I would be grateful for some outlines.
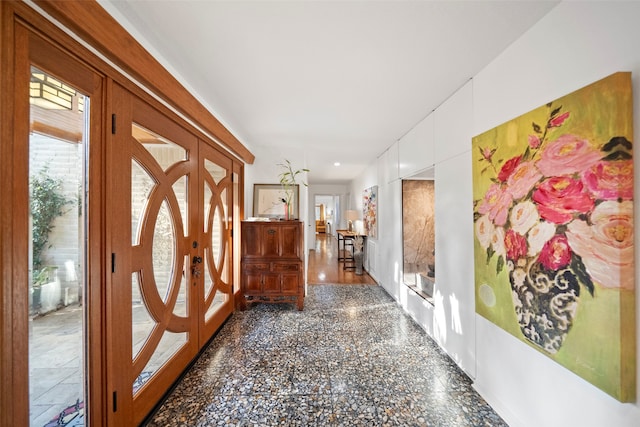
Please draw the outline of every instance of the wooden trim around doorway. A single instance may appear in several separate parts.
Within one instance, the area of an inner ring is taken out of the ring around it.
[[[96,1],[68,1],[34,0],[40,7],[93,46],[97,48],[113,62],[149,88],[166,102],[185,114],[197,124],[210,133],[223,145],[248,164],[253,164],[255,156],[214,116],[187,90],[138,42],[109,14]]]

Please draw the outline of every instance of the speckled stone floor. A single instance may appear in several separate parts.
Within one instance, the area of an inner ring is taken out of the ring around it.
[[[293,305],[277,305],[257,304],[233,315],[147,424],[151,426],[473,426],[506,426],[506,424],[474,390],[471,381],[399,307],[381,287],[373,285],[310,285],[303,312],[298,312]]]

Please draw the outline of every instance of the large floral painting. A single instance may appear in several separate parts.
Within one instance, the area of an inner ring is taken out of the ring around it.
[[[617,73],[512,120],[473,138],[473,167],[476,312],[621,401],[635,401],[636,375],[634,252],[633,219],[632,97],[630,73]]]

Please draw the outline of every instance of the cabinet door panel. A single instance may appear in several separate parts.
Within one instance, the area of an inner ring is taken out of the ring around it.
[[[299,247],[300,237],[299,232],[299,228],[297,224],[293,224],[291,225],[285,225],[281,226],[281,249],[280,254],[282,257],[293,258],[300,258]]]
[[[299,276],[296,272],[295,274],[289,273],[284,273],[281,275],[282,287],[282,294],[295,294],[298,292]]]
[[[260,241],[260,234],[261,228],[255,225],[250,224],[246,224],[242,229],[242,256],[262,256]]]
[[[279,226],[271,226],[263,228],[262,245],[262,255],[266,257],[274,257],[280,256],[280,235],[281,231]]]
[[[263,293],[279,293],[281,288],[280,284],[281,282],[281,278],[279,274],[265,274],[263,277]]]
[[[245,290],[249,293],[257,293],[261,292],[262,274],[258,272],[254,273],[255,272],[245,271]]]

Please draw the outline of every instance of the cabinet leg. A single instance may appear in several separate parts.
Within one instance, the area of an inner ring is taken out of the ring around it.
[[[239,299],[239,308],[241,311],[245,311],[246,307],[246,299],[242,294]]]
[[[304,299],[302,297],[298,297],[297,300],[297,307],[298,311],[302,311],[304,306]]]

